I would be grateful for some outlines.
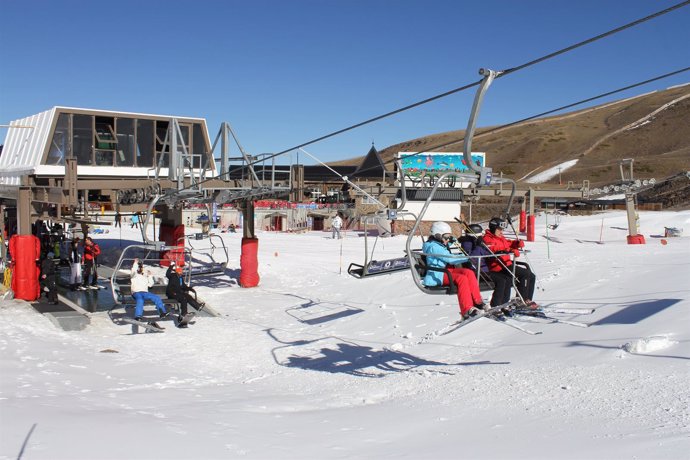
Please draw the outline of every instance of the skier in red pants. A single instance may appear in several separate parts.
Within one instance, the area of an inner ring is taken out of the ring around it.
[[[482,314],[487,308],[482,299],[474,270],[457,266],[468,261],[468,257],[453,255],[447,246],[452,237],[450,225],[448,223],[439,221],[434,223],[431,228],[430,236],[421,249],[426,256],[426,263],[428,267],[447,269],[458,288],[458,300],[462,317],[466,318]],[[440,271],[428,270],[423,282],[427,286],[449,285],[448,274]]]

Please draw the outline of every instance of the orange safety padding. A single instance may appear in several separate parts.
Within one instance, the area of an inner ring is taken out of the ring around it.
[[[531,215],[527,217],[527,241],[534,242],[535,240],[535,229],[536,217]]]
[[[31,301],[38,299],[40,295],[40,286],[39,282],[40,268],[37,263],[40,256],[40,241],[35,235],[13,235],[9,243],[9,248],[12,259],[12,278],[11,287],[14,293],[15,298]]]
[[[240,286],[247,288],[252,287],[256,287],[259,283],[258,264],[258,260],[257,256],[258,252],[258,238],[243,238],[241,245],[240,270],[240,275],[239,282]]]
[[[159,228],[159,241],[164,241],[167,246],[185,246],[183,238],[185,233],[185,225],[180,225],[174,226],[161,224]],[[170,261],[174,261],[178,266],[184,266],[184,250],[180,249],[176,249],[168,251],[161,251],[161,266],[169,266]]]
[[[640,234],[636,234],[638,235],[628,235],[627,238],[627,243],[630,244],[646,244],[646,242],[644,236]]]

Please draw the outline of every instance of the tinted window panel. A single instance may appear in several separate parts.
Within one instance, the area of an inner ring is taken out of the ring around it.
[[[130,167],[135,165],[134,154],[135,156],[135,120],[127,118],[118,118],[116,122],[117,142],[116,165],[121,166],[126,166]]]
[[[69,137],[69,114],[63,113],[59,115],[54,134],[51,142],[49,151],[46,162],[47,165],[65,165],[65,158],[71,156]]]
[[[93,117],[89,115],[73,115],[73,145],[74,155],[77,159],[77,165],[91,165],[93,161],[92,158],[92,151],[94,135],[93,134]]]
[[[201,168],[209,168],[208,153],[208,149],[206,145],[204,132],[202,128],[202,125],[197,123],[198,124],[194,124],[193,133],[193,153],[196,155],[203,155],[200,157],[195,157],[194,167],[199,169],[199,161],[201,161]]]
[[[143,167],[149,167],[153,166],[154,154],[154,125],[152,120],[138,120],[137,125],[136,140],[137,144],[136,159],[136,166]]]

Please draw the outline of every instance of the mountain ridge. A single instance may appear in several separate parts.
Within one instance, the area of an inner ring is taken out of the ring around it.
[[[487,165],[493,168],[495,175],[500,174],[518,181],[528,181],[537,174],[567,161],[578,160],[574,166],[562,171],[560,179],[564,184],[570,181],[580,184],[587,179],[592,187],[609,184],[621,180],[618,163],[623,159],[634,159],[634,177],[660,180],[690,169],[690,82],[566,113],[526,121],[510,126],[493,126],[478,128],[473,139],[473,151],[487,152]],[[464,129],[423,136],[386,147],[379,152],[383,161],[390,164],[400,151],[461,151]],[[342,165],[359,163],[362,157],[330,163]],[[559,184],[557,175],[543,183]],[[455,140],[454,144],[440,148],[433,147]]]

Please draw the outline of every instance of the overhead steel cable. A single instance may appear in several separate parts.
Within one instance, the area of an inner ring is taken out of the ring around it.
[[[484,130],[475,134],[475,138],[483,136],[535,119],[539,118],[570,108],[599,99],[637,87],[685,72],[690,71],[690,66],[633,84],[588,98],[537,114],[512,122]],[[407,158],[420,155],[464,141],[465,136],[439,144],[434,145],[422,151],[407,156]],[[370,167],[359,170],[359,172],[364,172],[378,168],[376,167]],[[394,163],[395,159],[382,163],[385,165]]]
[[[690,0],[685,1],[632,22],[554,52],[520,65],[500,72],[496,77],[497,78],[510,74],[565,53],[640,24],[685,6],[690,5]],[[468,89],[480,85],[481,80],[460,87],[406,106],[390,112],[380,115],[301,144],[281,151],[262,159],[264,161],[289,152],[309,145],[365,125],[439,99]]]
[[[321,141],[371,123],[397,114],[442,98],[468,89],[481,84],[482,80],[477,81],[445,92],[372,118],[366,120],[297,145],[267,156],[259,160],[248,163],[247,167],[269,160],[292,151]],[[596,41],[640,24],[690,4],[690,0],[688,0],[619,27],[533,60],[515,67],[506,70],[499,73],[496,78],[513,73],[525,68],[552,58]],[[231,172],[229,170],[218,175],[195,184],[197,185],[226,176]],[[190,185],[180,190],[191,188]]]
[[[334,136],[371,123],[411,109],[464,90],[471,88],[480,84],[482,80],[477,81],[466,85],[429,98],[425,99],[395,110],[369,119],[323,136],[281,151],[262,159],[264,161],[307,146]]]
[[[518,66],[505,70],[495,78],[515,72],[573,50],[612,35],[650,20],[690,4],[690,0],[686,0],[668,8],[657,12],[645,17],[629,23],[596,36],[580,42],[544,56]]]

